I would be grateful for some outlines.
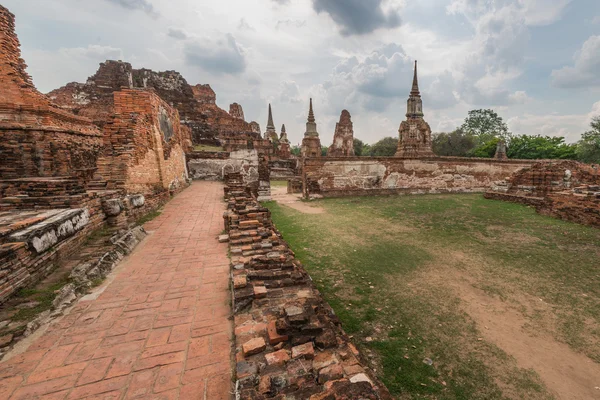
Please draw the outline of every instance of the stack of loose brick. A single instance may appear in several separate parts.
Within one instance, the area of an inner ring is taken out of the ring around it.
[[[241,179],[233,173],[225,178],[230,186],[225,189],[228,208],[224,216],[232,258],[233,305],[235,316],[237,391],[240,399],[309,399],[313,400],[368,399],[386,399],[390,397],[386,389],[360,361],[358,352],[349,340],[330,306],[326,303],[301,264],[273,226],[269,210],[262,206],[240,185]]]

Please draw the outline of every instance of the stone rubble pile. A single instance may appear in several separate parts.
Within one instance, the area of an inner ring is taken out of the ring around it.
[[[229,241],[232,264],[233,305],[235,322],[236,370],[237,374],[236,395],[238,399],[306,399],[317,400],[364,399],[384,399],[391,398],[387,390],[361,362],[359,353],[341,327],[340,321],[315,287],[306,271],[273,225],[269,210],[261,205],[244,185],[240,174],[227,174],[225,196],[229,207],[223,216],[228,235],[219,239]]]

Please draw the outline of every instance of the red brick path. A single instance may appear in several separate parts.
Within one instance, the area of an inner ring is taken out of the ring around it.
[[[153,232],[118,269],[116,277],[95,300],[80,301],[68,315],[54,324],[22,354],[0,364],[0,399],[188,399],[230,399],[231,383],[230,365],[231,331],[229,298],[227,244],[218,244],[216,237],[223,229],[222,214],[225,208],[221,183],[197,182],[172,200],[166,207],[162,215],[146,225],[146,229]]]

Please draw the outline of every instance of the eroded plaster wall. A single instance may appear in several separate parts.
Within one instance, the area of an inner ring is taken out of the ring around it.
[[[367,158],[363,157],[305,159],[303,169],[304,196],[320,195],[325,197],[332,196],[404,193],[410,194],[456,192],[484,192],[490,188],[495,181],[503,180],[521,168],[531,165],[528,160],[512,160],[499,162],[493,160],[450,157],[440,157],[425,159],[403,159],[391,157]]]
[[[253,182],[258,182],[259,178],[258,170],[259,162],[258,150],[238,150],[240,151],[215,153],[195,152],[187,155],[187,160],[188,170],[191,178],[195,180],[223,180],[226,173],[238,172],[242,174],[245,183],[249,184]]]

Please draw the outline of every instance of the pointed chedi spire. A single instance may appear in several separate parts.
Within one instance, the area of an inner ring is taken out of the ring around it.
[[[285,124],[283,124],[281,129],[280,140],[280,141],[285,142],[289,141],[288,140],[287,134],[285,126]]]
[[[268,117],[267,130],[269,130],[269,128],[273,128],[273,130],[275,129],[272,113],[271,104],[269,103],[268,113]]]
[[[314,115],[312,101],[312,97],[310,100],[310,105],[309,109],[308,120],[306,124],[306,131],[304,136],[307,137],[318,137],[319,135],[317,131],[317,127],[316,120]]]
[[[418,83],[417,65],[417,61],[415,60],[414,74],[412,88],[410,94],[411,95],[415,96],[419,96],[420,94]]]
[[[308,122],[313,123],[315,122],[314,112],[313,111],[312,98],[310,98],[310,105],[308,118]]]

